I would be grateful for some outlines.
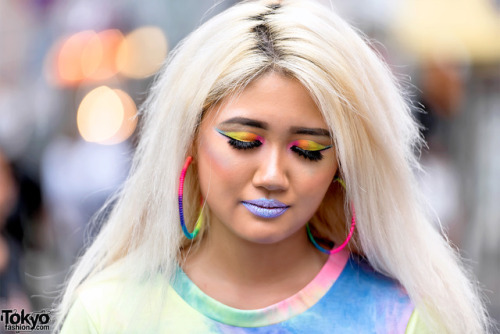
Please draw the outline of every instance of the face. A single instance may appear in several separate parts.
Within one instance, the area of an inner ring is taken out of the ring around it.
[[[285,240],[302,229],[318,208],[337,170],[335,151],[324,119],[308,92],[298,81],[272,72],[254,81],[236,99],[228,99],[207,112],[201,124],[197,142],[196,158],[201,190],[211,211],[211,228],[221,229],[234,236],[251,242],[271,244]]]

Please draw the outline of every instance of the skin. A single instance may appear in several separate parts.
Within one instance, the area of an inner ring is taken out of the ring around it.
[[[239,309],[253,309],[265,307],[289,297],[300,290],[315,277],[326,261],[327,256],[313,247],[307,237],[305,225],[317,210],[337,170],[335,151],[333,147],[321,151],[322,159],[314,161],[305,158],[290,149],[290,144],[297,140],[307,140],[325,146],[332,145],[324,119],[308,92],[297,80],[273,72],[257,79],[247,87],[237,99],[227,99],[207,112],[202,122],[196,143],[195,161],[199,175],[200,187],[210,209],[210,229],[196,251],[187,253],[183,269],[193,282],[208,295],[225,304]],[[260,198],[276,199],[291,207],[283,214],[275,218],[262,218],[251,213],[240,201]],[[228,143],[228,138],[217,131],[246,132],[259,136],[262,142],[260,146],[245,150],[236,149]],[[305,128],[314,133],[296,133]],[[259,124],[248,124],[248,120],[255,121]]]

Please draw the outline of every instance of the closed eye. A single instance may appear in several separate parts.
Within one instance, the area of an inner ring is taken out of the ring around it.
[[[255,134],[248,132],[233,132],[229,131],[227,132],[217,129],[216,130],[217,132],[229,139],[228,143],[234,148],[242,150],[250,149],[261,146],[264,140],[263,138]]]
[[[313,161],[318,161],[323,158],[323,154],[321,152],[332,147],[332,145],[322,145],[313,141],[307,140],[299,140],[292,142],[289,146],[290,150],[307,159]]]

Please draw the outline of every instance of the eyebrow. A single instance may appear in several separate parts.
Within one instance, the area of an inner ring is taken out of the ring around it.
[[[319,128],[312,128],[296,127],[292,127],[291,129],[291,133],[294,134],[300,134],[318,136],[323,136],[330,137],[330,133],[327,129]]]
[[[259,128],[266,130],[268,129],[268,123],[251,119],[242,117],[234,117],[223,122],[220,124],[238,124]]]
[[[226,120],[220,124],[239,124],[252,127],[268,130],[269,126],[266,122],[256,120],[243,117],[236,117]],[[291,127],[289,131],[293,134],[301,134],[306,135],[321,136],[330,137],[330,133],[329,130],[322,128],[317,128],[295,127]]]

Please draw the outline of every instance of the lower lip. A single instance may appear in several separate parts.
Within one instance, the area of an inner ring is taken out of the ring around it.
[[[244,202],[241,203],[253,214],[260,217],[265,218],[275,218],[283,214],[288,208],[289,207],[271,208],[265,208],[248,203]]]

